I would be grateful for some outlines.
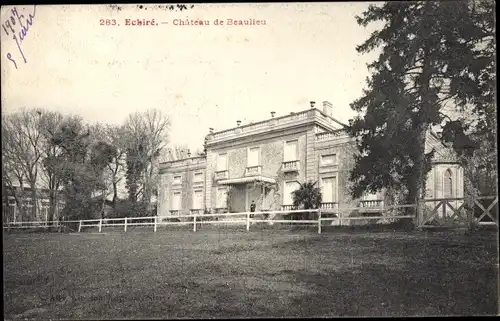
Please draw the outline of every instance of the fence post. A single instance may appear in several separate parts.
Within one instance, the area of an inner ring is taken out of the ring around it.
[[[321,209],[319,209],[318,212],[318,234],[321,234]]]
[[[125,218],[124,227],[124,232],[128,231],[127,230],[127,225],[128,221],[126,216]]]
[[[81,232],[82,222],[82,220],[80,220],[79,223],[78,232]]]
[[[157,230],[157,216],[155,216],[154,219],[154,232],[158,231]]]
[[[468,230],[470,232],[474,231],[473,230],[473,212],[475,205],[475,200],[472,200],[472,201],[464,199],[464,203],[465,201],[468,206],[466,206],[471,208],[470,210],[466,209],[467,216]],[[472,204],[472,206],[468,205],[471,204]]]
[[[193,231],[196,232],[196,214],[194,214],[193,221]]]
[[[102,217],[99,221],[99,232],[103,231],[102,230]]]
[[[421,218],[420,211],[421,213],[420,203],[420,199],[417,198],[416,202],[415,215],[415,225],[417,228],[420,227]]]
[[[247,212],[246,215],[246,229],[248,233],[250,226],[250,213]]]

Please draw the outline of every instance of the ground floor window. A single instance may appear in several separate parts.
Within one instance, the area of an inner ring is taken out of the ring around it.
[[[171,209],[174,210],[180,210],[181,208],[181,192],[173,192],[171,205]]]
[[[219,208],[226,208],[227,206],[227,188],[223,187],[225,188],[219,188],[217,189],[216,200],[216,207]]]
[[[328,203],[337,202],[337,179],[336,175],[331,177],[326,177],[321,179],[321,183],[322,201],[324,203]]]
[[[199,189],[201,190],[195,190],[193,193],[193,204],[192,209],[202,209],[203,207],[203,190]]]
[[[284,187],[284,194],[283,192],[284,197],[283,201],[283,205],[292,205],[293,203],[293,196],[292,194],[294,191],[299,189],[300,185],[298,182],[294,181],[288,181],[290,182],[285,182]]]

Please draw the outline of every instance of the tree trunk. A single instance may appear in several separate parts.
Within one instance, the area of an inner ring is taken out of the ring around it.
[[[129,187],[129,201],[135,204],[137,201],[137,190],[138,186],[136,182],[132,182],[134,183],[129,184],[128,189]]]
[[[26,213],[24,205],[25,198],[24,191],[23,181],[21,179],[20,181],[20,185],[17,189],[17,192],[13,193],[16,195],[15,198],[18,211],[20,215],[20,220],[18,221],[22,221],[26,219]]]
[[[417,150],[415,156],[415,173],[412,177],[411,183],[408,187],[408,197],[412,204],[417,204],[420,198],[422,198],[425,194],[425,183],[427,172],[425,157],[426,134],[429,128],[429,119],[431,102],[429,97],[431,76],[432,76],[431,63],[429,55],[430,49],[428,43],[423,43],[423,58],[422,75],[420,85],[420,101],[422,114],[416,127],[417,143]],[[425,12],[429,12],[433,3],[427,2],[424,9]],[[422,35],[423,39],[427,39],[429,33]],[[427,30],[423,25],[421,29],[423,32]],[[425,17],[423,23],[426,24]],[[415,214],[420,215],[420,213]]]
[[[117,192],[117,183],[114,179],[112,183],[113,187],[113,196],[112,203],[113,209],[116,209],[116,202],[118,197]]]
[[[56,206],[57,206],[56,201],[56,196],[53,190],[50,190],[49,193],[49,208],[48,219],[49,221],[53,221],[55,216]]]
[[[102,195],[101,199],[102,197],[101,202],[101,209],[100,207],[101,218],[105,218],[105,212],[104,214],[105,208],[105,199],[106,199],[104,195],[104,191],[103,193],[103,197]]]
[[[48,174],[50,175],[49,182],[49,208],[48,219],[49,221],[53,221],[56,216],[56,214],[58,203],[58,189],[59,185],[57,181],[57,179],[54,174]]]

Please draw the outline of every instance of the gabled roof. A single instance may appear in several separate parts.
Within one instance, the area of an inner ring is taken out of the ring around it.
[[[442,142],[437,133],[431,130],[427,131],[426,139],[425,152],[426,154],[430,152],[434,149],[435,153],[434,155],[433,162],[458,162],[458,158],[452,147],[446,145]]]

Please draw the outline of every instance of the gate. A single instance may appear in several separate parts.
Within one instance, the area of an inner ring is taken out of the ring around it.
[[[484,196],[471,199],[461,198],[452,198],[430,199],[419,200],[418,209],[418,226],[422,228],[466,228],[470,229],[476,225],[494,225],[498,226],[498,196]]]

